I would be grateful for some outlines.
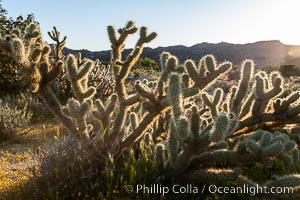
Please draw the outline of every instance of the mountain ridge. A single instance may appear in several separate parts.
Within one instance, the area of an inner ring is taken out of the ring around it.
[[[151,48],[152,47],[145,47],[141,57],[148,57],[158,62],[159,60],[159,56],[163,51],[167,51],[173,54],[178,57],[181,62],[183,62],[187,59],[199,60],[203,56],[209,54],[213,54],[217,59],[220,62],[227,60],[232,62],[235,65],[240,65],[243,60],[248,59],[253,59],[256,65],[256,67],[260,68],[267,65],[288,64],[294,64],[300,67],[300,45],[287,45],[282,43],[278,40],[271,40],[269,41],[260,41],[252,43],[240,44],[236,44],[224,42],[216,43],[209,43],[205,42],[196,44],[189,47],[182,45],[176,45],[172,46]],[[71,53],[76,54],[80,52],[82,56],[93,60],[98,59],[107,63],[110,59],[110,50],[102,51],[90,51],[85,49],[79,50],[75,50],[65,47],[63,51],[64,55]],[[125,49],[123,55],[126,56],[130,53],[131,49]]]

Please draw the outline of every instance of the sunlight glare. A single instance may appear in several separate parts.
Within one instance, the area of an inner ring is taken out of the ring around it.
[[[287,44],[300,45],[300,28],[299,24],[300,14],[299,10],[300,6],[300,1],[296,0],[288,0],[284,1],[276,0],[271,0],[269,1],[263,1],[258,5],[259,14],[262,19],[258,22],[262,30],[264,30],[263,35],[269,35],[270,39],[279,39],[282,43]]]

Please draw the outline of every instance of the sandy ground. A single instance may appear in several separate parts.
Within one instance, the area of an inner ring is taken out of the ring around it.
[[[2,195],[3,194],[9,191],[18,191],[18,188],[21,188],[35,172],[34,168],[38,170],[39,164],[39,160],[40,156],[44,153],[43,149],[57,141],[60,133],[60,127],[53,122],[49,122],[51,123],[36,124],[19,131],[18,136],[10,141],[5,143],[0,144],[0,200]]]

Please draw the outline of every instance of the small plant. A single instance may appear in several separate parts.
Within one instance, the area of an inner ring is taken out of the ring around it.
[[[34,94],[26,92],[25,93],[21,93],[17,95],[8,95],[3,98],[5,102],[9,103],[8,104],[16,106],[16,108],[21,109],[26,105],[27,106],[27,110],[32,113],[31,123],[32,122],[44,122],[45,120],[53,118],[53,116],[48,109],[43,103],[41,98],[35,94]]]
[[[0,100],[0,142],[2,142],[7,140],[11,138],[17,134],[17,130],[22,127],[29,123],[32,116],[32,113],[28,111],[27,106],[24,106],[21,110],[14,106],[11,106],[7,103]]]

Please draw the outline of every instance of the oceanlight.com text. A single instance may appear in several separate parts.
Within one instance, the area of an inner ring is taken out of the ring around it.
[[[200,194],[207,193],[215,194],[213,193],[222,194],[248,194],[252,196],[259,194],[293,194],[293,188],[287,187],[262,187],[258,185],[252,186],[254,185],[246,185],[241,186],[229,187],[218,186],[213,184],[209,185],[204,185],[200,187],[190,184],[182,185],[176,184],[172,186],[164,186],[160,184],[147,185],[143,184],[139,184],[135,186],[130,185],[124,186],[126,192],[130,193],[145,194],[160,194],[165,195],[170,193],[177,194]]]

